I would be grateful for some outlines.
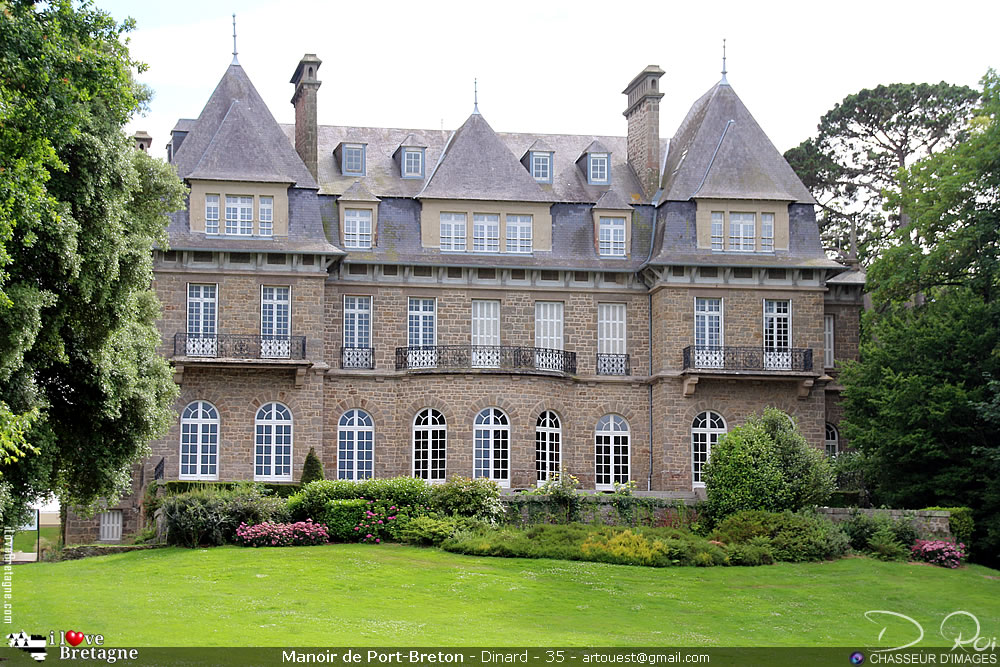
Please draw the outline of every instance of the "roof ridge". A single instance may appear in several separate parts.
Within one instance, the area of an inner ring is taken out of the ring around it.
[[[703,187],[714,164],[716,158],[729,129],[733,125],[735,125],[735,120],[729,119],[721,134],[720,138],[698,187],[692,196],[693,197],[697,196]]]

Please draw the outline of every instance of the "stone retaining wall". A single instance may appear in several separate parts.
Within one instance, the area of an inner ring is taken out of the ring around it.
[[[73,560],[87,557],[109,555],[139,550],[144,550],[157,548],[161,545],[79,545],[64,547],[60,554],[60,560]]]
[[[854,512],[860,512],[870,515],[878,515],[887,516],[892,520],[911,517],[920,539],[930,539],[953,540],[949,524],[950,512],[946,511],[921,510],[871,509],[838,508],[819,508],[819,512],[825,515],[836,524],[849,520]]]

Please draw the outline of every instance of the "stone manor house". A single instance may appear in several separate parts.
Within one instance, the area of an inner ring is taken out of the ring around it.
[[[295,125],[279,125],[235,57],[197,118],[178,120],[167,146],[169,160],[190,189],[188,206],[169,222],[170,248],[155,252],[155,290],[163,306],[161,352],[172,362],[180,389],[176,422],[134,474],[134,494],[94,519],[68,518],[67,541],[117,540],[141,528],[139,505],[145,486],[157,480],[296,482],[310,447],[321,457],[327,478],[349,479],[411,475],[438,483],[453,475],[489,478],[512,490],[533,487],[562,469],[578,477],[583,489],[606,490],[632,479],[639,490],[690,498],[703,485],[702,470],[719,435],[769,405],[789,412],[809,441],[831,453],[841,449],[836,361],[856,356],[863,272],[828,259],[821,244],[812,197],[724,78],[696,100],[672,138],[660,137],[661,68],[647,66],[624,87],[627,136],[546,135],[496,132],[477,109],[454,131],[318,125],[319,58],[307,53],[292,72]],[[143,133],[135,138],[144,149],[151,139]]]

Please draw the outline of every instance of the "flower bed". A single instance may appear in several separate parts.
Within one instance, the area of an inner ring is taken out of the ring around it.
[[[323,544],[329,541],[329,536],[325,525],[314,523],[310,520],[290,524],[280,523],[265,523],[249,526],[241,524],[237,530],[237,539],[245,546],[259,547],[264,546],[306,546]]]
[[[954,569],[959,567],[966,556],[964,544],[937,540],[922,540],[918,539],[912,547],[911,552],[912,559]]]

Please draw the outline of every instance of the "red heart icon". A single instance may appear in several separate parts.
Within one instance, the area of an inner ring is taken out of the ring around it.
[[[65,637],[68,643],[75,647],[81,643],[84,639],[84,634],[80,632],[72,631],[68,631],[65,633]]]

